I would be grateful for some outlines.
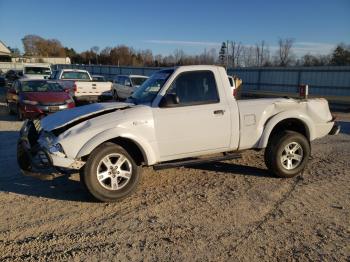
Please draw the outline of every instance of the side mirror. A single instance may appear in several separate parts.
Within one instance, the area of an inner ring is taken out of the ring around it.
[[[161,100],[159,104],[159,107],[173,107],[180,103],[179,98],[176,94],[172,93],[168,93],[170,94],[166,94]]]

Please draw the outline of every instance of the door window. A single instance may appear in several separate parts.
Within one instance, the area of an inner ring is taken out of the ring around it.
[[[125,77],[124,81],[124,85],[127,87],[130,87],[131,85],[131,83],[129,77]]]
[[[174,94],[178,95],[179,100],[179,104],[176,106],[186,106],[204,104],[215,103],[219,103],[219,98],[214,74],[210,71],[195,71],[189,72],[181,73],[174,81],[171,86],[167,91],[167,93]]]

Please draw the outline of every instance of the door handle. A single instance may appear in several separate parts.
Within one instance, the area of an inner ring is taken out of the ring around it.
[[[226,110],[215,110],[214,113],[216,115],[223,115],[225,111]]]

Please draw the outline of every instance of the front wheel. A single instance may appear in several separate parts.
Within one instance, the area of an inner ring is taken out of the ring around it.
[[[24,119],[23,113],[22,112],[19,106],[17,108],[17,120],[19,121],[23,121]]]
[[[7,107],[9,115],[13,115],[14,113],[15,112],[11,109],[11,105],[8,101],[7,103]]]
[[[119,98],[116,90],[114,90],[113,93],[113,97],[115,101],[119,101]]]
[[[287,178],[293,177],[297,175],[303,171],[307,165],[310,154],[310,145],[306,138],[302,134],[292,131],[287,131],[276,135],[271,138],[265,151],[265,161],[266,165],[271,172],[278,177]]]
[[[83,180],[87,189],[91,194],[92,196],[101,201],[106,202],[111,202],[119,200],[129,195],[135,190],[140,178],[140,168],[124,148],[112,143],[106,143],[97,148],[91,153],[85,166],[83,174],[84,178]]]

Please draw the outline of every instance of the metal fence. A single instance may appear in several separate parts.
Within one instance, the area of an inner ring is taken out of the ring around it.
[[[236,75],[243,80],[242,95],[249,96],[297,96],[298,92],[298,86],[301,84],[309,84],[309,92],[311,97],[326,97],[330,102],[339,103],[350,104],[350,66],[335,67],[298,67],[284,68],[280,67],[260,68],[245,68],[229,69],[228,72],[231,75]],[[84,69],[88,71],[92,74],[103,75],[108,79],[112,79],[117,75],[128,74],[150,75],[163,68],[145,67],[124,67],[97,65],[54,65],[55,69],[69,68]]]
[[[326,97],[329,101],[339,103],[350,103],[350,66],[343,67],[311,67],[275,68],[240,68],[233,70],[228,70],[230,74],[238,75],[243,81],[243,94],[247,95],[262,96],[297,96],[298,92],[298,86],[302,84],[309,84],[309,92],[311,97]]]
[[[127,75],[131,74],[138,75],[142,75],[149,76],[158,71],[162,69],[163,68],[157,67],[123,67],[103,65],[89,65],[67,64],[59,64],[53,66],[53,69],[81,69],[89,71],[90,74],[95,75],[102,75],[106,77],[106,79],[112,80],[115,76],[120,75]]]

